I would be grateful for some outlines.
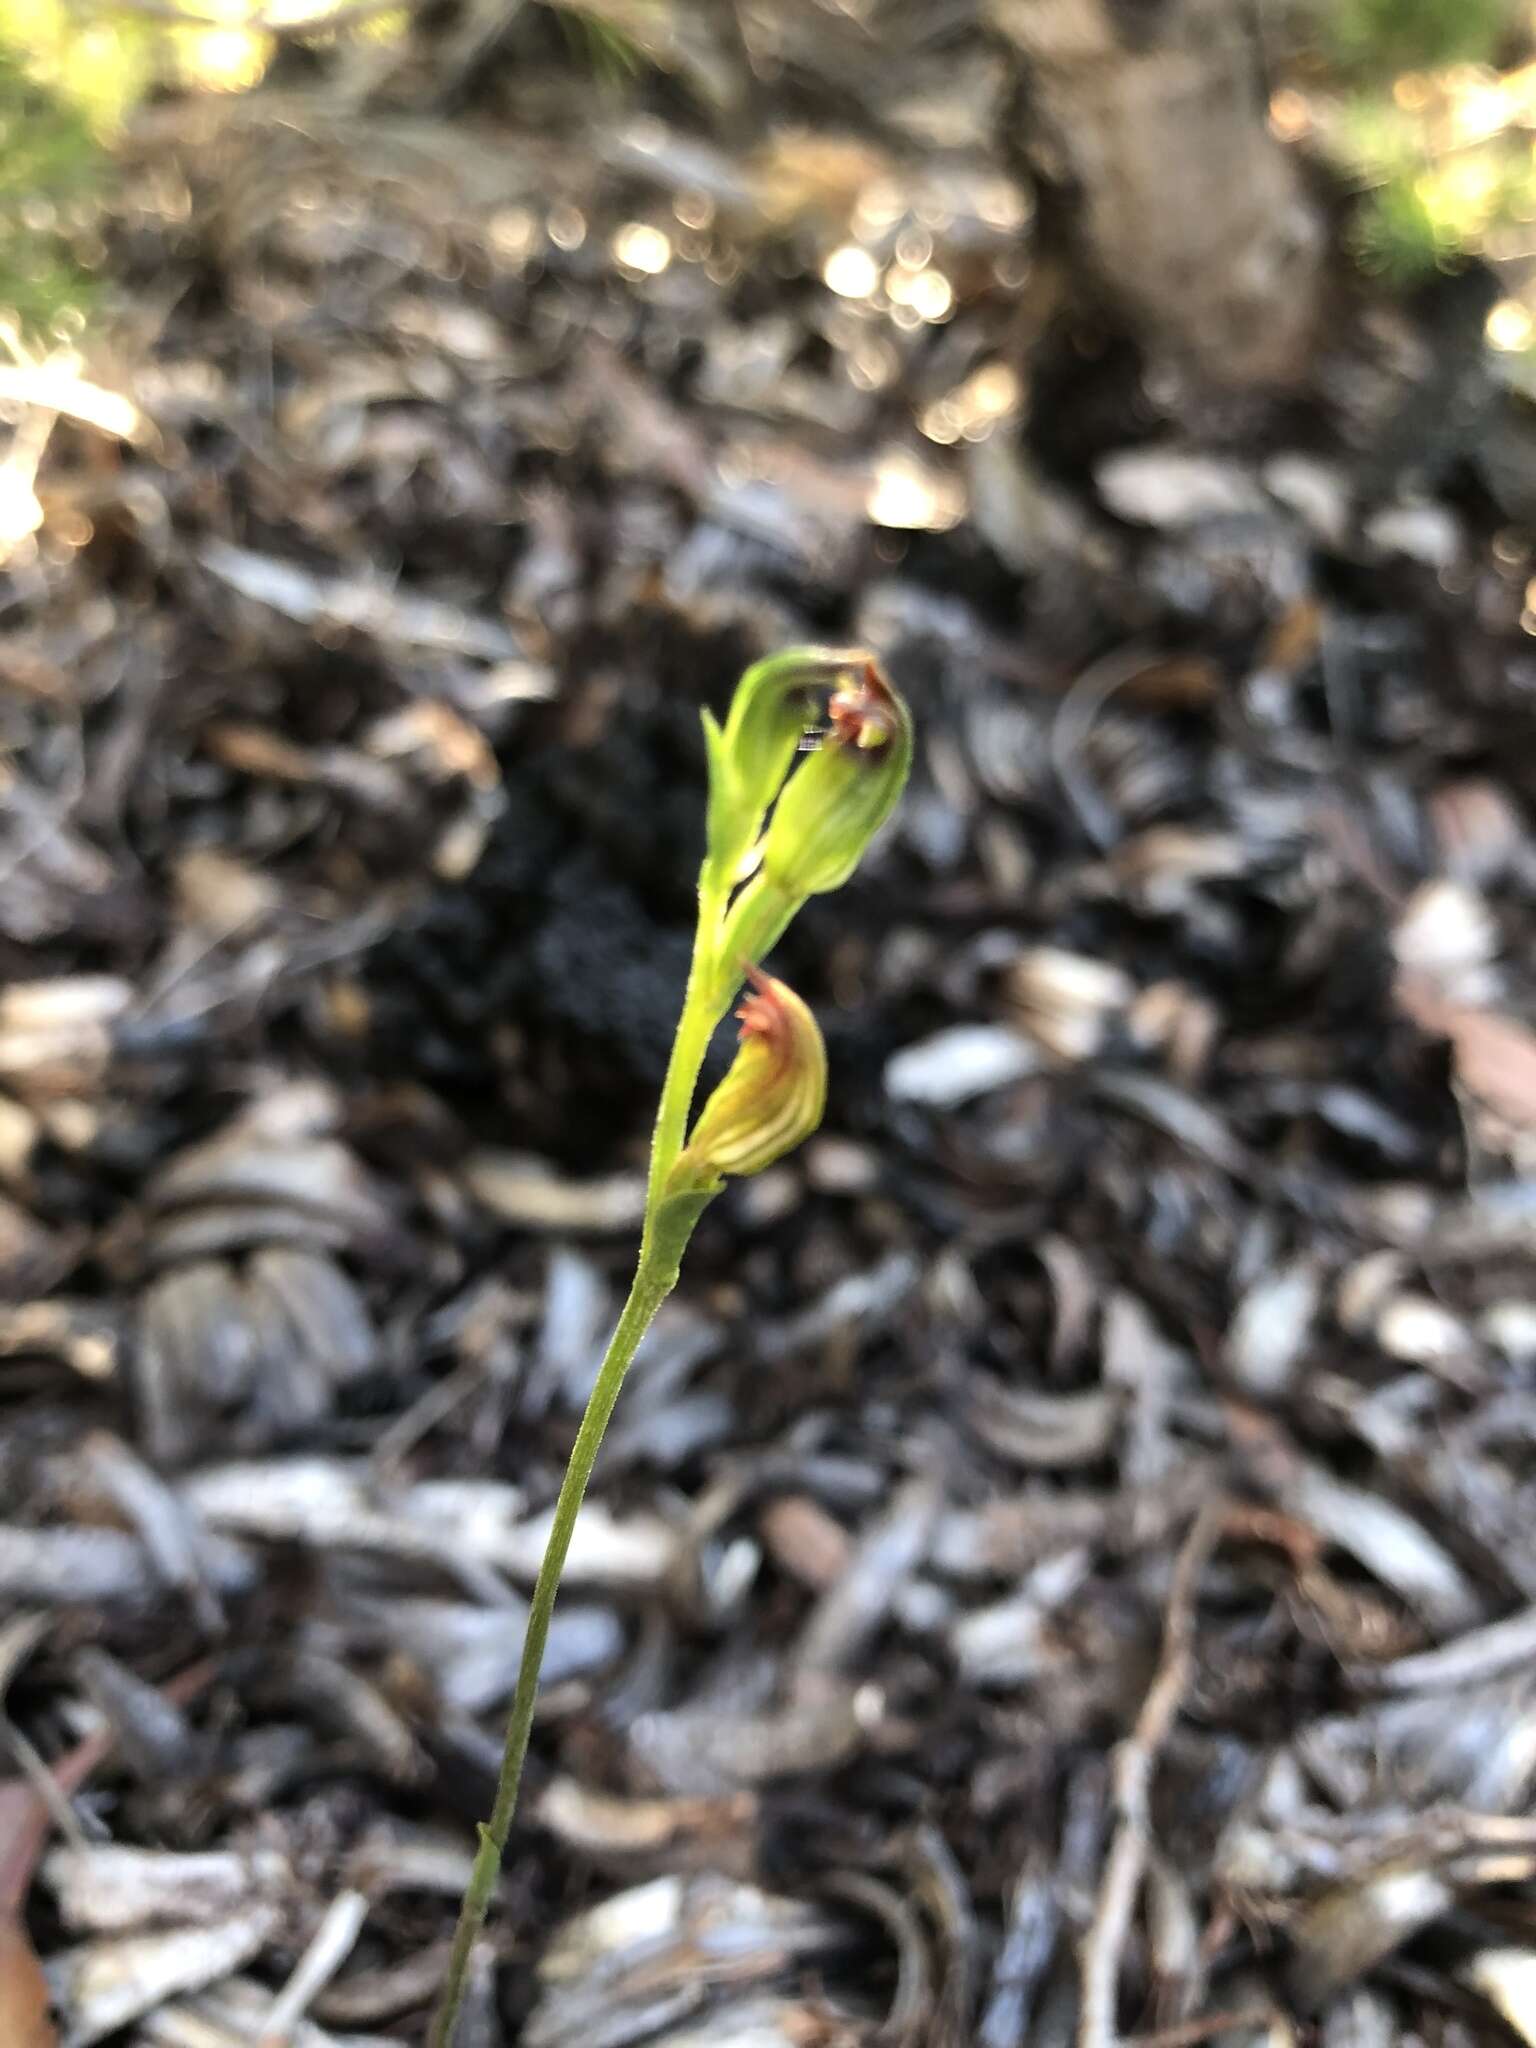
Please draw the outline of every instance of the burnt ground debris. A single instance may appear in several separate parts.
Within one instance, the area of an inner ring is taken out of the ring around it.
[[[528,1793],[465,2039],[478,2043],[887,2043],[1483,2039],[1533,2031],[1532,1220],[1530,542],[1464,465],[1438,495],[1359,506],[1352,457],[1297,443],[1215,452],[1147,423],[1072,478],[1027,439],[1028,198],[987,144],[914,146],[997,58],[965,43],[919,118],[894,66],[882,118],[846,133],[793,64],[786,102],[819,125],[731,150],[690,122],[677,76],[597,109],[570,43],[537,30],[518,103],[485,103],[497,53],[459,45],[317,111],[296,82],[146,112],[100,227],[120,317],[82,385],[26,387],[12,410],[38,525],[4,571],[0,934],[0,1680],[9,1753],[0,1801],[0,2017],[37,2024],[41,1956],[66,2041],[419,2040],[494,1764],[545,1513],[632,1253],[645,1140],[682,976],[703,807],[697,716],[766,647],[805,636],[867,640],[911,695],[923,740],[911,794],[867,873],[805,914],[780,958],[825,1022],[834,1079],[820,1138],[714,1206],[614,1424],[557,1618]],[[847,248],[872,266],[863,296],[823,281]]]

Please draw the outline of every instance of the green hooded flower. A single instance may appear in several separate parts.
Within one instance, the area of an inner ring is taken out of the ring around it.
[[[735,1013],[741,1024],[738,1049],[730,1069],[707,1101],[668,1181],[669,1194],[718,1186],[722,1176],[756,1174],[799,1144],[819,1126],[826,1105],[827,1073],[825,1049],[815,1018],[801,999],[781,981],[749,965],[752,990]]]
[[[790,776],[759,845],[756,869],[731,905],[717,958],[723,963],[762,956],[774,945],[808,896],[836,889],[847,880],[898,801],[910,768],[914,737],[909,710],[871,657],[865,656],[860,671],[835,692],[828,707],[829,727],[817,749]]]
[[[723,729],[707,710],[702,717],[711,774],[707,830],[709,862],[722,886],[740,881],[748,870],[766,813],[783,786],[805,734],[820,724],[819,694],[830,688],[840,695],[869,659],[863,651],[809,646],[789,649],[757,662],[745,671],[735,692]]]
[[[910,768],[913,740],[910,713],[872,658],[867,658],[860,674],[832,696],[828,709],[830,729],[819,747],[790,779],[773,813],[762,847],[762,871],[788,895],[799,898],[834,890],[846,882],[901,794]]]

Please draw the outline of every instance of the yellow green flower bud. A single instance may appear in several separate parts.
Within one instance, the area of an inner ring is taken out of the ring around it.
[[[847,880],[900,796],[910,768],[913,740],[910,713],[872,658],[867,658],[860,673],[834,694],[829,706],[830,729],[819,747],[792,776],[779,799],[762,844],[762,877],[793,900],[836,889]]]
[[[747,668],[738,685],[723,729],[707,711],[703,717],[710,772],[708,839],[710,860],[723,883],[739,880],[761,830],[763,819],[790,771],[803,735],[821,719],[816,694],[831,687],[840,695],[857,679],[869,658],[863,651],[809,646],[786,649]]]
[[[747,968],[752,990],[735,1012],[741,1024],[739,1046],[731,1067],[707,1101],[669,1178],[668,1193],[718,1186],[722,1176],[753,1174],[767,1167],[809,1136],[820,1124],[825,1105],[827,1076],[825,1048],[815,1018],[803,1001],[782,982],[752,966]]]

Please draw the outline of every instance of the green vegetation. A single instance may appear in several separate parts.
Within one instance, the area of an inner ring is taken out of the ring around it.
[[[1362,267],[1403,288],[1475,256],[1496,256],[1520,224],[1536,219],[1536,166],[1530,143],[1531,92],[1501,76],[1496,66],[1529,56],[1531,16],[1516,0],[1318,0],[1312,11],[1312,67],[1323,81],[1316,105],[1319,132],[1341,166],[1363,187],[1351,241]]]
[[[574,59],[610,90],[627,85],[646,68],[647,60],[641,43],[624,27],[594,9],[579,5],[560,5],[554,10]]]
[[[32,341],[78,326],[92,299],[92,279],[75,253],[72,231],[87,217],[91,199],[104,174],[105,153],[85,109],[42,81],[0,37],[0,322]]]
[[[1536,219],[1536,165],[1527,131],[1512,120],[1496,77],[1464,83],[1413,76],[1407,91],[1400,81],[1396,97],[1353,98],[1341,106],[1335,137],[1344,160],[1367,189],[1356,224],[1356,250],[1363,264],[1401,285],[1437,270],[1451,267],[1470,253],[1497,255],[1505,230]]]
[[[37,346],[78,329],[94,300],[93,278],[80,253],[95,196],[109,175],[108,150],[113,137],[152,85],[165,80],[216,90],[238,90],[259,82],[275,48],[273,37],[238,16],[211,24],[192,0],[186,0],[187,24],[176,23],[172,6],[141,16],[103,0],[0,0],[0,324]],[[623,10],[589,1],[551,6],[577,62],[601,83],[617,88],[629,82],[648,62]],[[399,37],[407,31],[409,17],[403,10],[365,16],[345,33],[369,41]],[[318,38],[333,0],[311,0]],[[650,20],[644,5],[627,10],[639,24]],[[262,12],[252,0],[252,22]]]
[[[451,2048],[471,1956],[489,1908],[517,1805],[549,1624],[578,1512],[629,1364],[653,1317],[676,1283],[680,1262],[698,1219],[730,1175],[757,1173],[807,1138],[820,1123],[826,1090],[825,1052],[813,1016],[797,996],[752,965],[782,934],[809,896],[834,890],[846,881],[901,795],[911,761],[913,729],[904,703],[865,652],[796,647],[758,663],[744,674],[723,727],[704,714],[710,794],[694,953],[655,1128],[637,1271],[570,1454],[532,1600],[495,1802],[464,1899],[440,2006],[429,2036],[431,2048]],[[733,1065],[688,1130],[688,1120],[706,1051],[745,974],[754,989],[738,1010],[742,1038]],[[825,726],[818,749],[802,759],[800,739],[825,692]]]
[[[1457,63],[1496,63],[1503,43],[1519,23],[1520,11],[1512,0],[1317,0],[1316,29],[1324,51],[1339,70],[1383,85],[1405,71],[1435,69]]]

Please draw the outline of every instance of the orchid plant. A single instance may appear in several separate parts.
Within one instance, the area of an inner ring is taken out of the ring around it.
[[[758,965],[809,897],[836,889],[848,879],[902,794],[914,742],[908,709],[868,652],[801,646],[765,658],[743,674],[723,726],[704,712],[709,789],[697,928],[689,978],[665,1078],[653,1139],[637,1270],[574,1441],[534,1590],[495,1799],[466,1889],[428,2048],[452,2048],[471,1958],[494,1893],[517,1805],[551,1616],[577,1518],[604,1434],[638,1345],[677,1280],[683,1252],[703,1211],[729,1177],[757,1173],[807,1138],[821,1123],[827,1086],[826,1053],[815,1018],[802,1000]],[[707,1046],[745,980],[751,988],[736,1013],[741,1029],[734,1061],[688,1130],[688,1120]]]

